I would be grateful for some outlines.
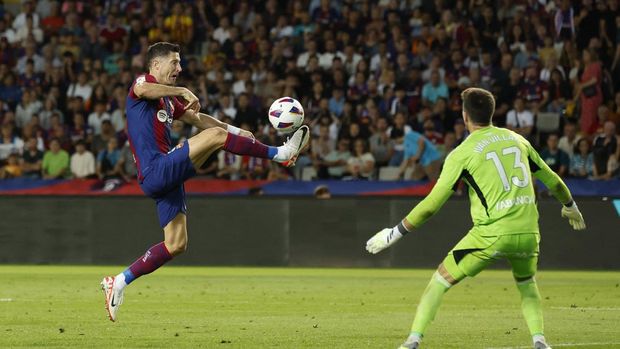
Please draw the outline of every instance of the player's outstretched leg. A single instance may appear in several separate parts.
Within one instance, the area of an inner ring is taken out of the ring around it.
[[[186,216],[182,213],[178,213],[173,220],[164,227],[165,241],[159,243],[148,249],[144,255],[139,258],[124,271],[118,275],[105,277],[101,283],[105,296],[105,303],[108,314],[111,321],[116,321],[118,310],[123,300],[125,287],[141,276],[151,273],[169,261],[175,256],[185,251],[187,244]]]
[[[300,151],[307,145],[310,138],[309,127],[304,125],[295,132],[283,146],[269,146],[262,143],[255,139],[233,134],[219,127],[210,128],[189,139],[189,150],[190,158],[195,166],[201,166],[215,150],[220,149],[239,155],[247,155],[255,157],[269,159],[281,163],[285,166],[293,166]]]
[[[517,279],[517,287],[521,296],[521,303],[522,311],[532,337],[535,349],[550,349],[544,337],[543,318],[541,302],[541,297],[534,277],[530,277],[526,278]]]
[[[433,320],[441,304],[443,296],[450,288],[464,277],[464,275],[458,275],[456,279],[450,275],[442,263],[433,275],[424,292],[419,303],[409,337],[398,349],[415,349],[419,348],[424,333],[427,327]]]

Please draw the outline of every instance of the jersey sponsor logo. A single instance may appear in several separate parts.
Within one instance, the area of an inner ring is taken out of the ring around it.
[[[504,200],[501,201],[496,204],[496,208],[498,211],[516,206],[523,205],[535,204],[536,200],[534,196],[522,195],[524,196],[518,196],[515,198],[508,199]]]
[[[157,118],[160,122],[165,123],[172,123],[172,119],[168,114],[166,110],[159,110],[157,113]]]
[[[534,257],[536,256],[536,252],[510,252],[496,251],[491,255],[495,258],[529,258]]]

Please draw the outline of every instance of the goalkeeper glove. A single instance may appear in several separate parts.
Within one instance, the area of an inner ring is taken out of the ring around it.
[[[576,203],[573,201],[570,206],[563,206],[561,212],[561,216],[568,219],[570,224],[574,230],[582,230],[586,228],[585,222],[581,213],[578,208]]]
[[[386,228],[377,233],[371,238],[367,241],[366,245],[366,249],[369,253],[376,254],[392,245],[406,234],[409,233],[408,232],[401,223],[393,228]]]

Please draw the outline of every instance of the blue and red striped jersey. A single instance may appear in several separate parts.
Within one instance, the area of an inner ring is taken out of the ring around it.
[[[157,83],[155,77],[149,74],[138,76],[132,85],[129,91],[126,104],[127,128],[127,132],[130,145],[136,164],[138,171],[138,177],[141,181],[148,172],[152,162],[157,158],[166,154],[171,150],[170,129],[173,120],[180,118],[185,112],[184,105],[175,97],[164,97],[157,100],[151,100],[140,98],[134,93],[134,85],[145,82]]]

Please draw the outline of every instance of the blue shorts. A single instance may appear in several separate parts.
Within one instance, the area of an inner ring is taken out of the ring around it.
[[[184,182],[196,174],[194,167],[189,157],[189,145],[187,141],[179,147],[175,148],[170,152],[153,161],[143,174],[144,177],[140,185],[145,194],[156,201],[159,220],[162,228],[172,221],[176,216],[180,212],[185,214],[187,210],[185,200]]]

